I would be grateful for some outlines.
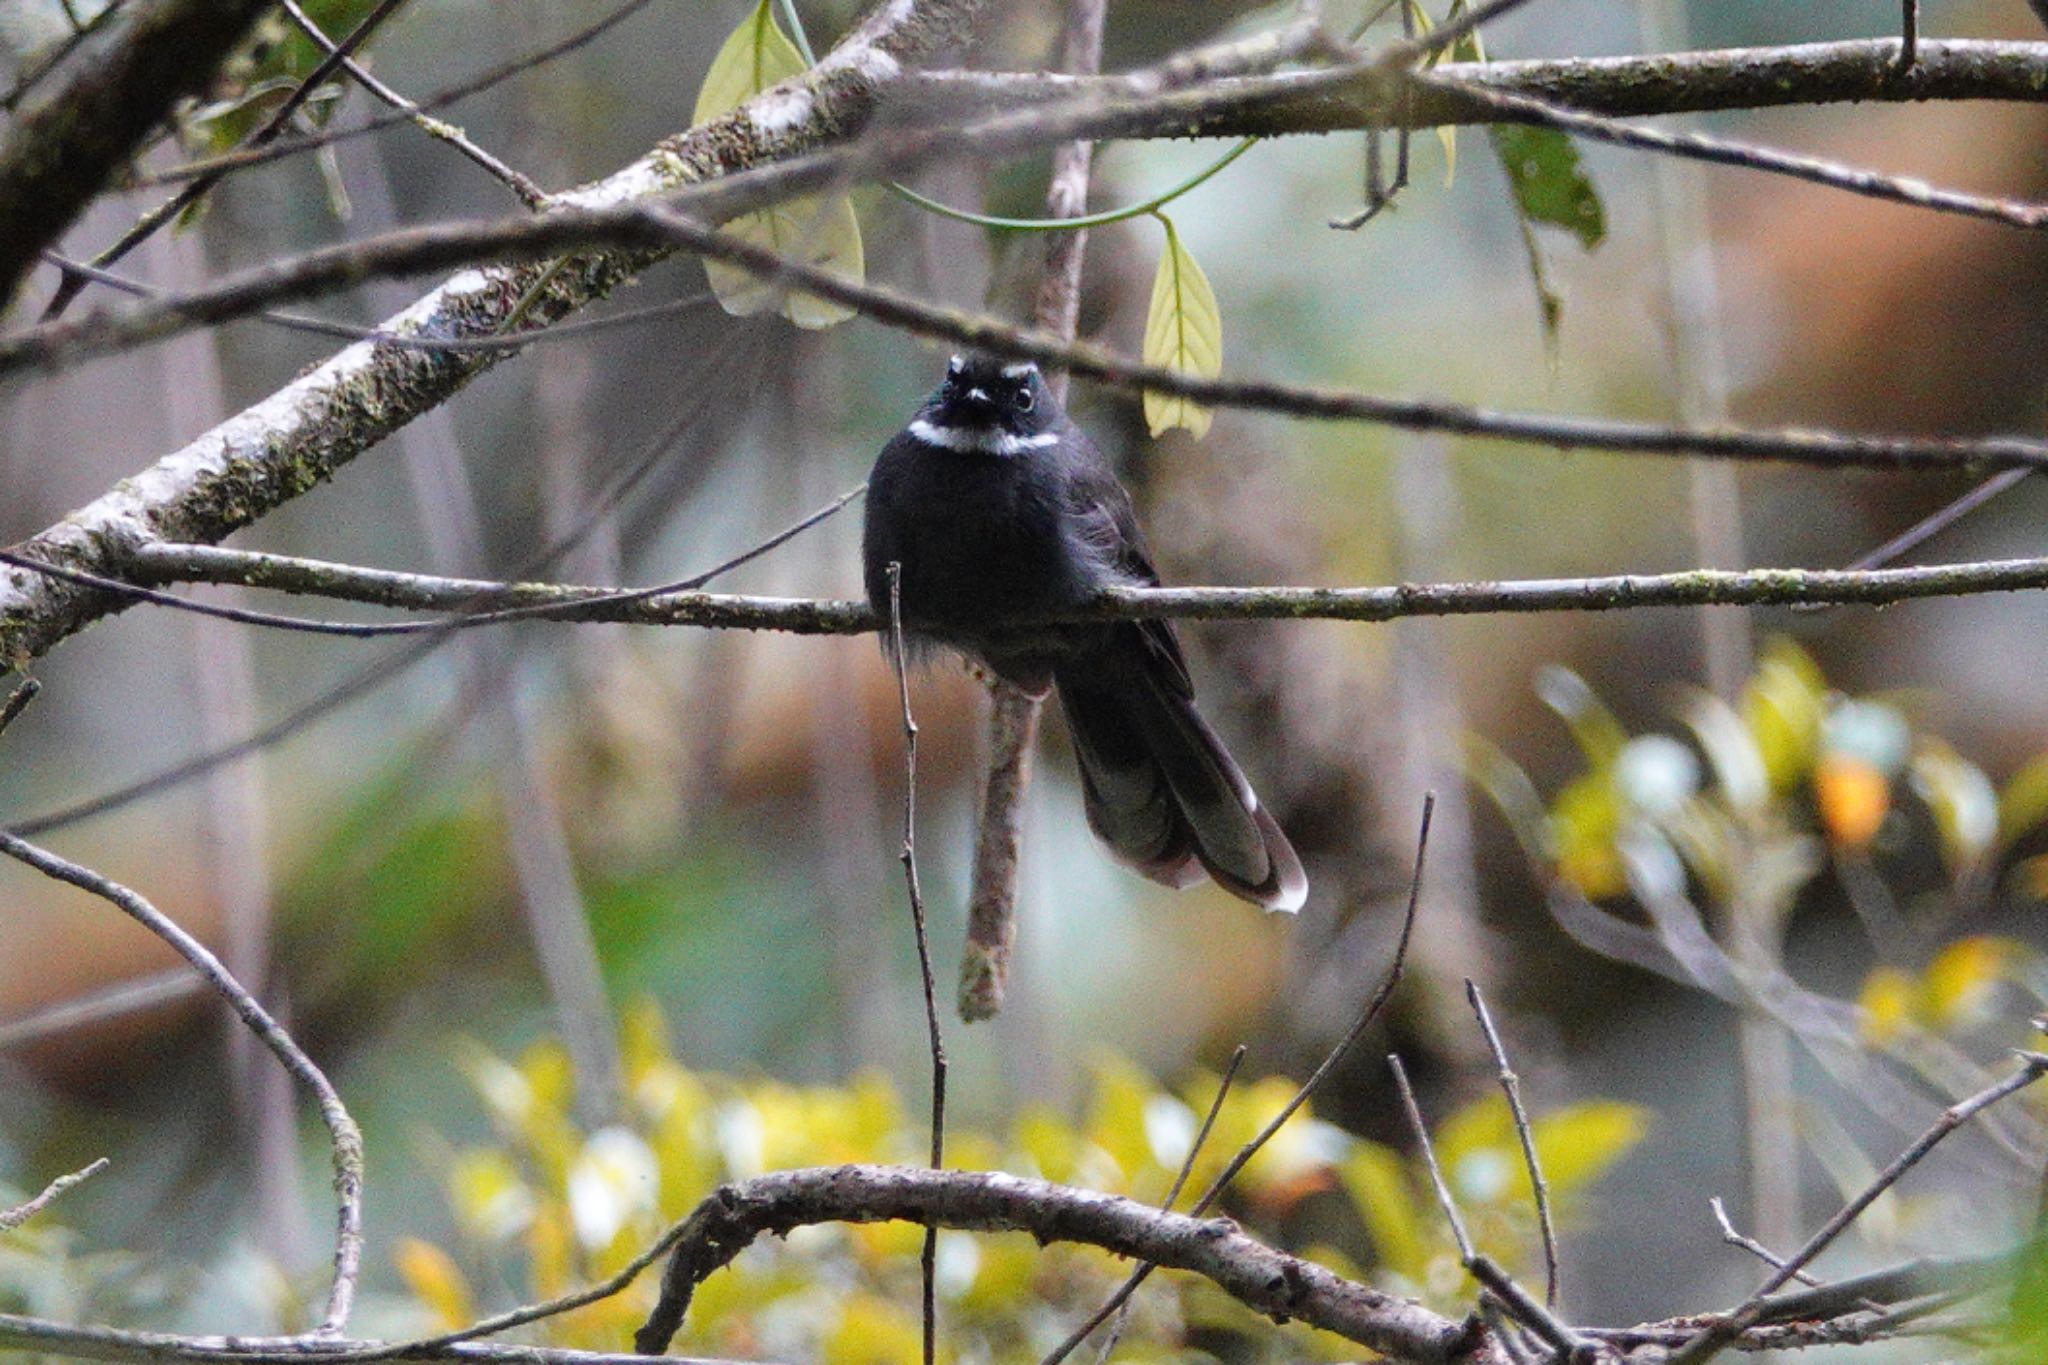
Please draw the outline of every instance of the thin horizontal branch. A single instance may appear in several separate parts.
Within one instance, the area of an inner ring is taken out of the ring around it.
[[[1502,121],[1530,123],[1613,144],[1727,166],[1775,174],[1869,198],[2032,230],[2048,225],[2048,205],[1939,188],[1919,178],[1893,176],[1825,159],[1798,155],[1696,132],[1674,132],[1619,122],[1607,116],[1585,113],[1535,98],[1425,73],[1416,79],[1425,86],[1448,86],[1492,109]]]
[[[1287,1255],[1249,1237],[1231,1220],[1187,1217],[1115,1196],[994,1172],[849,1165],[776,1172],[719,1188],[690,1215],[667,1268],[660,1302],[634,1343],[644,1355],[660,1355],[681,1324],[696,1286],[764,1235],[784,1235],[798,1227],[827,1223],[905,1222],[976,1231],[1027,1231],[1041,1242],[1079,1242],[1205,1276],[1257,1312],[1309,1323],[1402,1361],[1425,1365],[1490,1360],[1467,1326],[1410,1302],[1345,1279],[1323,1266]]]
[[[427,1362],[476,1362],[480,1365],[645,1365],[645,1358],[635,1354],[590,1351],[516,1343],[469,1341],[429,1344],[411,1344],[326,1337],[256,1338],[218,1336],[185,1336],[93,1326],[75,1326],[10,1314],[0,1314],[0,1351],[27,1351],[73,1358],[151,1365],[185,1361],[197,1365],[304,1365],[364,1358]],[[669,1356],[670,1365],[743,1365],[714,1358]]]
[[[1740,571],[1696,570],[1658,574],[1344,588],[1304,587],[1191,587],[1112,590],[1097,606],[1064,619],[1080,621],[1156,619],[1213,620],[1297,619],[1375,622],[1422,616],[1617,610],[1708,605],[1887,604],[1907,600],[2048,588],[2048,557],[1860,571],[1771,568]],[[478,608],[551,608],[543,619],[834,634],[871,633],[880,625],[864,603],[829,599],[796,599],[699,592],[619,600],[621,589],[542,583],[505,583],[400,572],[203,545],[137,545],[124,559],[129,574],[138,582],[233,584],[415,611],[460,612]]]
[[[1874,39],[1638,55],[1442,64],[1431,69],[1448,82],[1467,83],[1602,115],[1636,117],[1854,102],[1998,101],[2048,103],[2048,43],[1985,40],[1923,41],[1915,70],[1902,77],[1895,68],[1896,41]],[[1243,108],[1198,110],[1196,133],[1205,136],[1279,135],[1350,130],[1371,124],[1419,129],[1499,121],[1486,103],[1448,88],[1418,88],[1405,107],[1370,73],[1353,67],[1279,77]],[[1079,99],[1127,99],[1156,92],[1162,85],[1152,74],[1049,78],[1033,73],[933,70],[911,77],[898,97],[936,111],[983,113],[996,107]],[[1251,94],[1250,82],[1235,93]]]

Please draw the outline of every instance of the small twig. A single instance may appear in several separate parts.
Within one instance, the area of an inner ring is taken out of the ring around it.
[[[39,1194],[25,1203],[8,1209],[0,1209],[0,1234],[18,1229],[66,1192],[107,1168],[110,1163],[108,1158],[101,1156],[80,1170],[56,1178]]]
[[[1241,1170],[1313,1095],[1377,1018],[1404,974],[1406,956],[1417,916],[1425,862],[1436,797],[1432,790],[1424,796],[1409,892],[1401,930],[1388,971],[1354,1023],[1279,1112],[1240,1148],[1213,1180],[1190,1212],[1195,1215],[1205,1214]],[[1137,1266],[1121,1286],[1093,1314],[1044,1357],[1040,1365],[1057,1365],[1125,1304],[1158,1266],[1150,1262]]]
[[[1429,1174],[1437,1202],[1451,1230],[1462,1263],[1469,1266],[1476,1256],[1469,1234],[1440,1167],[1427,1127],[1403,1064],[1397,1054],[1390,1054],[1387,1059],[1405,1113]]]
[[[905,749],[905,792],[901,862],[903,866],[920,968],[932,1070],[930,1166],[935,1170],[943,1167],[947,1061],[936,1004],[935,983],[916,856],[917,729],[910,705],[907,662],[901,620],[901,564],[893,561],[887,566],[890,589],[889,625],[892,659],[898,679]],[[933,1365],[936,1355],[935,1281],[937,1222],[928,1222],[921,1255],[923,1328],[922,1339],[924,1365]]]
[[[1989,477],[1966,493],[1945,504],[1873,549],[1860,556],[1846,567],[1852,571],[1868,570],[1889,565],[2026,479],[2031,471],[2024,468],[2003,470]],[[1795,608],[1802,611],[1817,611],[1825,609],[1819,604]]]
[[[1722,1231],[1724,1242],[1750,1253],[1775,1269],[1783,1266],[1783,1259],[1755,1240],[1741,1233],[1734,1227],[1721,1198],[1716,1196],[1709,1198],[1710,1207]],[[1801,1269],[1795,1277],[1802,1283],[1816,1288],[1823,1283],[1818,1277]]]
[[[1452,1231],[1462,1265],[1517,1318],[1569,1360],[1585,1349],[1588,1343],[1525,1290],[1492,1259],[1477,1252],[1441,1168],[1432,1141],[1408,1076],[1398,1054],[1390,1054],[1387,1059],[1407,1118],[1417,1142],[1441,1210]]]
[[[566,321],[502,335],[467,337],[440,337],[399,333],[382,327],[366,326],[280,310],[264,310],[253,315],[257,319],[286,329],[351,341],[366,341],[394,349],[457,354],[504,354],[523,350],[533,345],[582,338],[598,332],[660,320],[712,303],[717,296],[707,289],[661,303],[585,319]],[[45,250],[41,258],[64,274],[77,275],[135,297],[155,298],[165,294],[163,289]]]
[[[862,284],[705,225],[690,214],[723,212],[780,183],[780,166],[801,166],[806,175],[839,163],[813,160],[741,173],[676,192],[665,204],[630,202],[487,222],[410,228],[312,251],[119,311],[0,335],[0,375],[103,353],[244,315],[270,304],[397,272],[489,257],[540,259],[592,246],[693,251],[916,334],[952,340],[996,354],[1053,365],[1120,387],[1151,390],[1211,405],[1270,411],[1319,420],[1350,420],[1557,447],[1735,459],[1763,459],[1836,468],[1851,464],[1904,469],[2048,465],[2048,441],[2016,436],[1969,438],[1860,434],[1798,428],[1689,427],[1611,419],[1488,410],[1462,403],[1321,389],[1255,380],[1211,379],[924,301],[886,287]]]
[[[9,693],[4,703],[0,703],[0,732],[4,732],[37,696],[41,688],[39,680],[31,678],[22,681]]]
[[[1228,621],[1280,619],[1378,622],[1415,617],[1626,610],[1704,605],[1793,606],[1803,603],[1878,606],[1904,601],[2048,588],[2048,557],[1872,570],[1817,570],[1781,567],[1465,583],[1413,583],[1352,587],[1224,587],[1123,588],[1106,591],[1095,603],[1032,624],[1162,619]],[[250,586],[409,610],[459,613],[432,623],[441,627],[554,616],[577,621],[784,631],[803,634],[869,634],[885,626],[877,614],[858,601],[697,593],[688,581],[649,589],[453,578],[199,544],[145,543],[125,550],[123,569],[146,584],[208,583]],[[368,628],[346,622],[350,634],[412,634],[417,629],[393,622]],[[136,594],[138,583],[101,577],[114,590]],[[490,600],[506,604],[488,613],[475,609]],[[60,576],[66,569],[36,564]]]
[[[389,87],[340,49],[295,0],[278,0],[294,25],[331,58],[339,58],[342,69],[374,97],[407,115],[425,134],[444,142],[507,186],[529,209],[545,206],[549,196],[530,178],[471,141],[459,128],[426,114],[421,106]]]
[[[1765,1298],[1778,1290],[1832,1243],[1876,1200],[1945,1138],[1972,1117],[2039,1079],[2048,1069],[2048,1054],[2020,1052],[2021,1067],[2013,1074],[1944,1110],[1933,1124],[1818,1230],[1803,1246],[1784,1261],[1742,1305],[1713,1322],[1672,1355],[1670,1365],[1702,1365],[1731,1343],[1741,1332],[1761,1319]]]
[[[406,0],[381,0],[347,36],[297,85],[271,116],[245,139],[245,145],[262,145],[280,136],[306,101]],[[220,180],[219,174],[194,180],[136,221],[114,244],[93,257],[92,264],[102,267],[113,264],[201,198]],[[67,279],[58,289],[41,316],[46,323],[59,317],[84,286],[79,280]]]
[[[290,1035],[228,971],[212,952],[135,891],[98,873],[67,860],[4,830],[0,830],[0,851],[52,877],[108,901],[165,942],[199,973],[297,1080],[313,1093],[331,1138],[337,1218],[332,1285],[320,1332],[339,1335],[351,1310],[361,1263],[363,1160],[361,1133],[329,1080]]]
[[[1899,51],[1895,62],[1894,71],[1895,76],[1903,76],[1911,72],[1917,63],[1918,54],[1919,0],[1902,0],[1902,7]]]
[[[1497,1078],[1506,1098],[1532,1184],[1534,1204],[1538,1217],[1546,1274],[1545,1307],[1556,1309],[1558,1294],[1559,1260],[1548,1185],[1540,1165],[1531,1126],[1521,1098],[1518,1075],[1510,1067],[1507,1055],[1481,991],[1476,982],[1468,978],[1465,983],[1467,996],[1498,1069]]]
[[[1209,1136],[1248,1050],[1241,1042],[1236,1048],[1223,1073],[1212,1101],[1160,1206],[1165,1213],[1172,1211]],[[1097,1357],[1097,1365],[1106,1365],[1125,1328],[1132,1303],[1127,1300],[1119,1307]]]
[[[412,120],[413,112],[398,110],[343,129],[329,128],[301,136],[281,137],[261,147],[249,147],[194,160],[125,182],[130,189],[160,188],[208,176],[220,176],[364,137]],[[554,42],[493,67],[416,102],[413,108],[425,114],[447,107],[582,48],[654,2],[650,0],[624,0],[615,9]]]

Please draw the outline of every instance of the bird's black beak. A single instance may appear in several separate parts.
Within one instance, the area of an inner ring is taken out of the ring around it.
[[[974,386],[956,394],[948,406],[947,418],[950,425],[966,427],[985,427],[993,425],[997,421],[999,404],[983,387]]]

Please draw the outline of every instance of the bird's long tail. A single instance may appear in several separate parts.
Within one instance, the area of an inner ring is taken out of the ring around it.
[[[1307,881],[1296,853],[1214,731],[1198,713],[1183,680],[1163,662],[1141,648],[1116,651],[1115,666],[1068,666],[1055,670],[1055,681],[1077,754],[1089,825],[1120,860],[1149,878],[1174,887],[1186,886],[1206,873],[1231,893],[1273,911],[1295,913],[1306,900]]]

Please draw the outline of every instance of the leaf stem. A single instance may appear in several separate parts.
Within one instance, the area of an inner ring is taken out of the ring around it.
[[[1137,204],[1074,218],[1046,219],[1013,218],[980,214],[956,208],[926,196],[900,183],[891,182],[889,188],[899,196],[927,210],[951,219],[995,230],[1027,232],[1077,230],[1107,225],[1156,212],[1160,208],[1195,189],[1222,171],[1262,139],[1248,135],[1227,152],[1196,174],[1158,195]]]

